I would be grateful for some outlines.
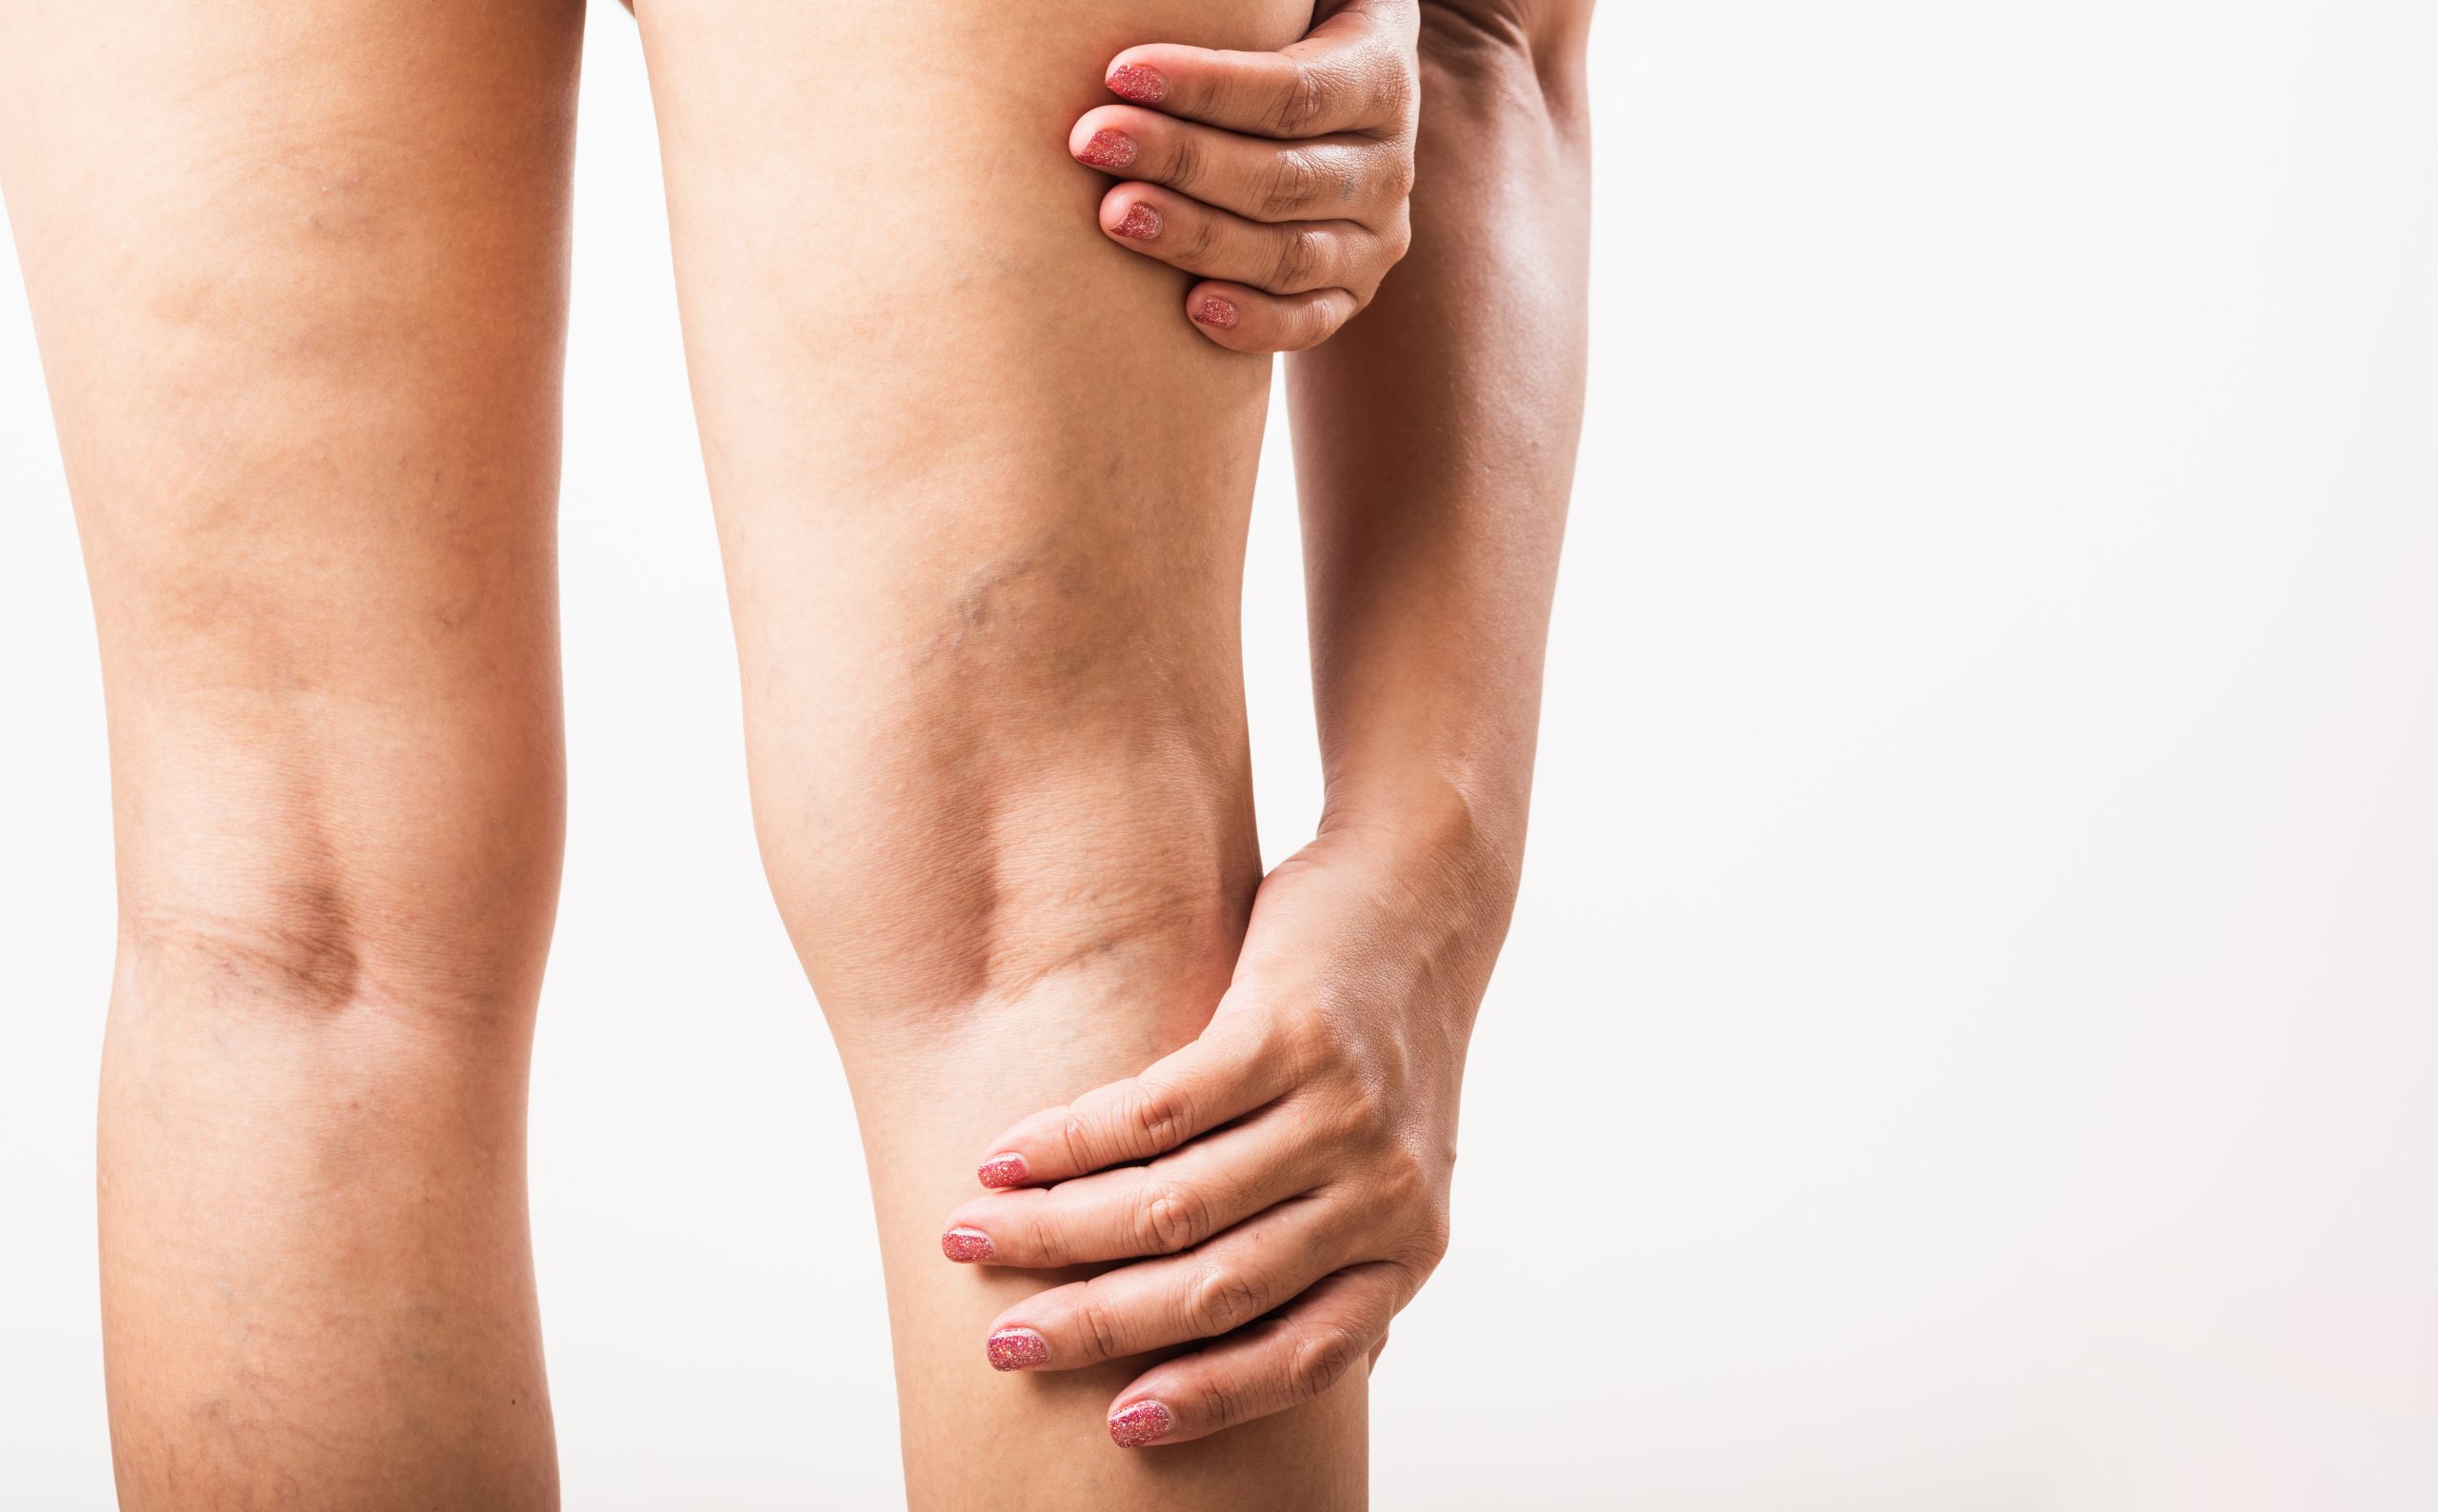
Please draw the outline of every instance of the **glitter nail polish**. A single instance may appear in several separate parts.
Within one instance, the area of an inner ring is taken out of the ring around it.
[[[1139,64],[1128,64],[1111,70],[1105,81],[1110,91],[1128,100],[1144,105],[1158,104],[1167,98],[1169,90],[1168,81],[1157,70]]]
[[[959,1226],[949,1229],[941,1237],[942,1251],[949,1260],[965,1263],[988,1261],[995,1257],[994,1245],[987,1234],[970,1227]]]
[[[1238,308],[1230,301],[1214,295],[1205,298],[1193,318],[1199,323],[1217,328],[1229,328],[1237,325],[1239,317]]]
[[[1033,1330],[1020,1326],[996,1330],[987,1339],[986,1351],[991,1367],[1004,1373],[1044,1363],[1049,1356],[1045,1339]]]
[[[1133,1404],[1111,1416],[1109,1421],[1109,1430],[1113,1441],[1122,1447],[1135,1447],[1154,1442],[1174,1430],[1174,1420],[1169,1409],[1158,1401],[1145,1401]]]
[[[1114,233],[1130,239],[1149,240],[1156,236],[1161,229],[1162,218],[1159,212],[1148,203],[1138,201],[1130,205],[1122,220],[1114,229]]]
[[[1077,155],[1079,161],[1094,168],[1113,171],[1125,169],[1135,161],[1139,150],[1131,138],[1117,130],[1105,129],[1096,131]]]
[[[978,1169],[977,1175],[981,1185],[989,1188],[1005,1188],[1020,1184],[1027,1179],[1028,1169],[1024,1157],[1014,1154],[998,1154],[988,1159]]]

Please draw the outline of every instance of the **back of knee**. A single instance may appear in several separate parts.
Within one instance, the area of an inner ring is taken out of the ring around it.
[[[1117,1002],[1137,1012],[1207,1010],[1226,983],[1261,870],[1245,784],[1171,761],[1139,762],[1114,752],[1091,759],[994,765],[989,775],[933,789],[899,784],[847,813],[833,811],[826,844],[803,845],[795,828],[765,836],[775,893],[833,1025],[910,1028],[927,1036],[1047,1002]]]
[[[523,1030],[536,999],[555,901],[558,852],[555,824],[535,834],[501,833],[481,810],[426,815],[419,826],[382,804],[244,818],[228,812],[180,826],[175,835],[142,834],[123,870],[117,998],[147,1008],[206,1015],[230,1026],[315,1030],[377,1023],[430,1029]]]

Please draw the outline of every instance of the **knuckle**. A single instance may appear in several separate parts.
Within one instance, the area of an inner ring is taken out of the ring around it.
[[[1209,1423],[1224,1425],[1241,1422],[1250,1416],[1244,1393],[1236,1383],[1222,1375],[1210,1374],[1204,1377],[1194,1389],[1202,1420]]]
[[[1383,1142],[1391,1130],[1391,1118],[1385,1100],[1370,1085],[1357,1085],[1334,1095],[1325,1116],[1325,1125],[1335,1144],[1368,1150]],[[1398,1184],[1399,1152],[1390,1150],[1382,1176],[1382,1184],[1392,1196]]]
[[[1376,1200],[1384,1207],[1402,1212],[1416,1206],[1426,1200],[1429,1192],[1428,1181],[1419,1162],[1402,1148],[1391,1151],[1384,1162],[1376,1181]]]
[[[1168,1084],[1145,1084],[1137,1081],[1129,1099],[1128,1120],[1129,1130],[1154,1148],[1167,1148],[1182,1139],[1189,1127],[1191,1111],[1189,1095],[1180,1087]]]
[[[1321,175],[1309,153],[1289,149],[1275,155],[1258,197],[1258,213],[1267,219],[1284,217],[1313,203]]]
[[[1287,1371],[1287,1396],[1290,1402],[1300,1403],[1321,1396],[1346,1376],[1364,1350],[1363,1343],[1344,1326],[1331,1324],[1316,1328],[1299,1340],[1289,1357]]]
[[[1203,145],[1191,131],[1168,129],[1164,128],[1161,133],[1166,139],[1167,160],[1164,181],[1186,192],[1198,194],[1209,170],[1209,156]]]
[[[1087,1297],[1077,1303],[1074,1312],[1076,1331],[1095,1360],[1112,1360],[1122,1357],[1122,1328],[1113,1311],[1106,1303]]]
[[[1433,1159],[1425,1140],[1398,1141],[1392,1166],[1398,1180],[1400,1194],[1414,1204],[1435,1203],[1450,1164]]]
[[[1187,1295],[1183,1320],[1196,1336],[1207,1337],[1227,1333],[1267,1311],[1267,1284],[1233,1267],[1214,1265],[1205,1269]]]
[[[1059,1137],[1066,1162],[1070,1170],[1089,1171],[1103,1163],[1096,1159],[1095,1144],[1097,1141],[1092,1121],[1087,1112],[1071,1107],[1062,1117]]]
[[[1418,61],[1410,54],[1400,53],[1396,67],[1386,71],[1381,81],[1378,99],[1380,113],[1385,119],[1403,125],[1411,123],[1419,114],[1421,89]]]
[[[1315,1001],[1302,1018],[1303,1047],[1316,1075],[1337,1080],[1360,1077],[1369,1049],[1342,1003]],[[1328,322],[1331,301],[1313,301],[1309,317],[1318,322]]]
[[[1340,323],[1336,308],[1332,302],[1315,302],[1294,319],[1288,350],[1305,350],[1322,344],[1334,334]]]
[[[1019,1225],[1013,1238],[1026,1259],[1048,1264],[1066,1263],[1069,1249],[1062,1226],[1048,1213],[1036,1213]]]
[[[1282,87],[1271,108],[1269,125],[1282,136],[1298,136],[1306,134],[1313,122],[1320,118],[1326,84],[1318,70],[1300,62],[1293,69]]]
[[[1308,229],[1297,228],[1281,232],[1270,276],[1271,287],[1275,291],[1286,292],[1301,291],[1315,272],[1320,253],[1315,246],[1315,233]]]
[[[1426,1216],[1419,1239],[1419,1248],[1427,1263],[1426,1274],[1446,1258],[1452,1241],[1452,1225],[1445,1210],[1434,1205]]]
[[[1444,1235],[1435,1247],[1428,1238],[1415,1239],[1389,1257],[1388,1262],[1397,1276],[1399,1296],[1409,1299],[1418,1293],[1435,1272],[1445,1256]]]
[[[1451,1223],[1447,1204],[1434,1193],[1425,1197],[1397,1221],[1401,1235],[1386,1258],[1407,1276],[1409,1295],[1432,1274],[1449,1252],[1452,1236]]]
[[[1389,254],[1389,262],[1391,266],[1405,257],[1410,249],[1412,242],[1410,214],[1401,209],[1382,233],[1382,242]]]
[[[1302,1016],[1290,1011],[1277,1011],[1273,1009],[1263,1014],[1252,1042],[1251,1058],[1258,1064],[1280,1068],[1289,1082],[1300,1080],[1307,1028]],[[1292,319],[1272,308],[1270,325],[1275,328],[1288,327]]]
[[[1209,1231],[1208,1203],[1192,1188],[1172,1184],[1156,1184],[1147,1190],[1137,1217],[1137,1235],[1144,1248],[1154,1253],[1174,1253],[1199,1243]]]
[[[1333,1063],[1335,1043],[1319,1015],[1309,1012],[1283,1013],[1273,1033],[1275,1041],[1270,1053],[1287,1057],[1295,1080],[1302,1083],[1316,1078]],[[1299,326],[1308,326],[1314,318],[1318,307],[1298,313]]]
[[[1180,257],[1188,262],[1208,263],[1218,251],[1218,234],[1213,218],[1206,214],[1180,212],[1186,228],[1180,245]]]

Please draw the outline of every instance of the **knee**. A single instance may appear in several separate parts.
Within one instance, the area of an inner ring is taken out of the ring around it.
[[[450,925],[445,909],[403,917],[369,906],[363,896],[307,883],[263,888],[249,897],[210,905],[192,900],[123,909],[116,998],[149,1012],[202,1016],[232,1028],[321,1031],[383,1025],[450,1031],[526,1028],[537,995],[543,940],[504,938],[495,930]]]
[[[1138,1012],[1206,1012],[1226,985],[1261,872],[1249,795],[1241,782],[1167,763],[1140,766],[1113,757],[1102,763],[1038,762],[920,799],[905,786],[849,817],[836,814],[823,844],[805,844],[794,826],[765,840],[780,910],[834,1026],[910,1027],[928,1036],[1047,1003],[1111,1003]]]
[[[246,897],[209,902],[193,899],[129,906],[121,915],[122,953],[128,964],[148,983],[191,982],[215,1001],[236,1000],[283,1016],[334,1016],[373,991],[365,975],[369,959],[383,953],[356,920],[344,896],[324,885],[272,882]]]
[[[202,1015],[231,1029],[326,1029],[379,1024],[428,1029],[521,1029],[530,1024],[554,909],[558,853],[555,823],[499,828],[481,804],[426,817],[411,831],[387,805],[339,805],[273,817],[185,813],[173,826],[153,820],[124,845],[117,999],[149,1011]]]

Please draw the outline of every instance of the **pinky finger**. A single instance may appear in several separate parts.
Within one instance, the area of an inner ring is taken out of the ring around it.
[[[1123,1448],[1183,1442],[1298,1406],[1327,1392],[1370,1354],[1409,1293],[1398,1265],[1375,1262],[1337,1272],[1316,1284],[1276,1317],[1202,1350],[1176,1357],[1149,1371],[1119,1395],[1108,1419],[1111,1439]]]
[[[1358,311],[1356,296],[1342,288],[1282,296],[1230,282],[1206,281],[1195,285],[1187,294],[1186,311],[1199,330],[1215,344],[1243,353],[1263,354],[1303,350],[1324,342]]]

